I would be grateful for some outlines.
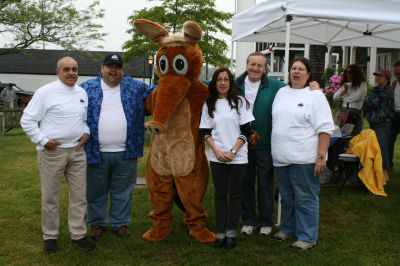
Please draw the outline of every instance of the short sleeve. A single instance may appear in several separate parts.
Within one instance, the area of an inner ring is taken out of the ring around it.
[[[201,117],[200,128],[204,128],[208,129],[213,128],[212,123],[212,119],[209,115],[208,112],[208,108],[206,102],[203,106],[202,113]]]
[[[239,120],[239,124],[242,125],[243,125],[250,122],[255,120],[250,108],[247,108],[246,100],[243,97],[239,96],[240,100],[241,98],[241,103],[239,100],[239,113],[240,115]]]

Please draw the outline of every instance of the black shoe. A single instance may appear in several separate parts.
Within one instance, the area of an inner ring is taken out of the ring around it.
[[[215,247],[220,248],[221,248],[225,247],[226,243],[226,238],[218,238],[215,243]]]
[[[226,240],[226,247],[227,249],[231,249],[235,247],[236,245],[236,237],[227,237]]]
[[[57,248],[57,239],[48,239],[44,240],[44,252],[47,253],[47,254],[56,252]]]
[[[90,251],[96,248],[96,244],[95,244],[86,238],[85,237],[77,240],[72,240],[72,243],[76,244],[77,246],[78,247],[86,251]]]

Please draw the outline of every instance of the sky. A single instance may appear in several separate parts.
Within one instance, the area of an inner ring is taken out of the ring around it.
[[[121,51],[122,44],[129,39],[129,35],[126,32],[131,26],[127,20],[128,17],[132,14],[134,10],[139,10],[147,7],[151,7],[157,5],[157,2],[149,2],[145,0],[100,0],[100,4],[103,9],[105,9],[105,17],[97,23],[103,25],[103,32],[108,33],[108,34],[105,38],[105,42],[102,43],[104,51]],[[235,11],[235,0],[215,0],[215,3],[217,10],[234,13]],[[78,0],[76,3],[77,7],[84,7],[88,5],[88,0]],[[229,47],[230,45],[230,36],[220,36],[225,39]]]

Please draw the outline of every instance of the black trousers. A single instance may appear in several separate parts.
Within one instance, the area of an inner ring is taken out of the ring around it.
[[[210,162],[211,170],[214,183],[215,191],[216,228],[219,235],[223,234],[224,236],[230,230],[229,234],[237,231],[239,223],[241,207],[241,198],[242,184],[244,177],[246,174],[247,164],[227,164],[214,162]]]
[[[248,157],[249,162],[248,164],[247,173],[243,182],[242,195],[242,208],[241,213],[243,225],[248,226],[273,227],[274,196],[275,195],[274,174],[274,170],[271,152],[271,149],[256,149],[254,150],[249,150]],[[256,211],[256,207],[258,207],[258,217]],[[257,185],[257,193],[256,190],[256,183]]]

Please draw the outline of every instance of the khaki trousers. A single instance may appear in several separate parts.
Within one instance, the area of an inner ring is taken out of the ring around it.
[[[58,148],[52,151],[44,150],[38,152],[39,168],[41,179],[41,193],[42,197],[41,216],[43,239],[57,239],[59,232],[59,218],[60,196],[62,178],[65,176],[68,185],[69,193],[69,200],[68,219],[69,231],[73,240],[79,239],[85,236],[86,232],[86,227],[84,218],[87,204],[86,197],[86,154],[82,147],[78,152],[74,148]]]

